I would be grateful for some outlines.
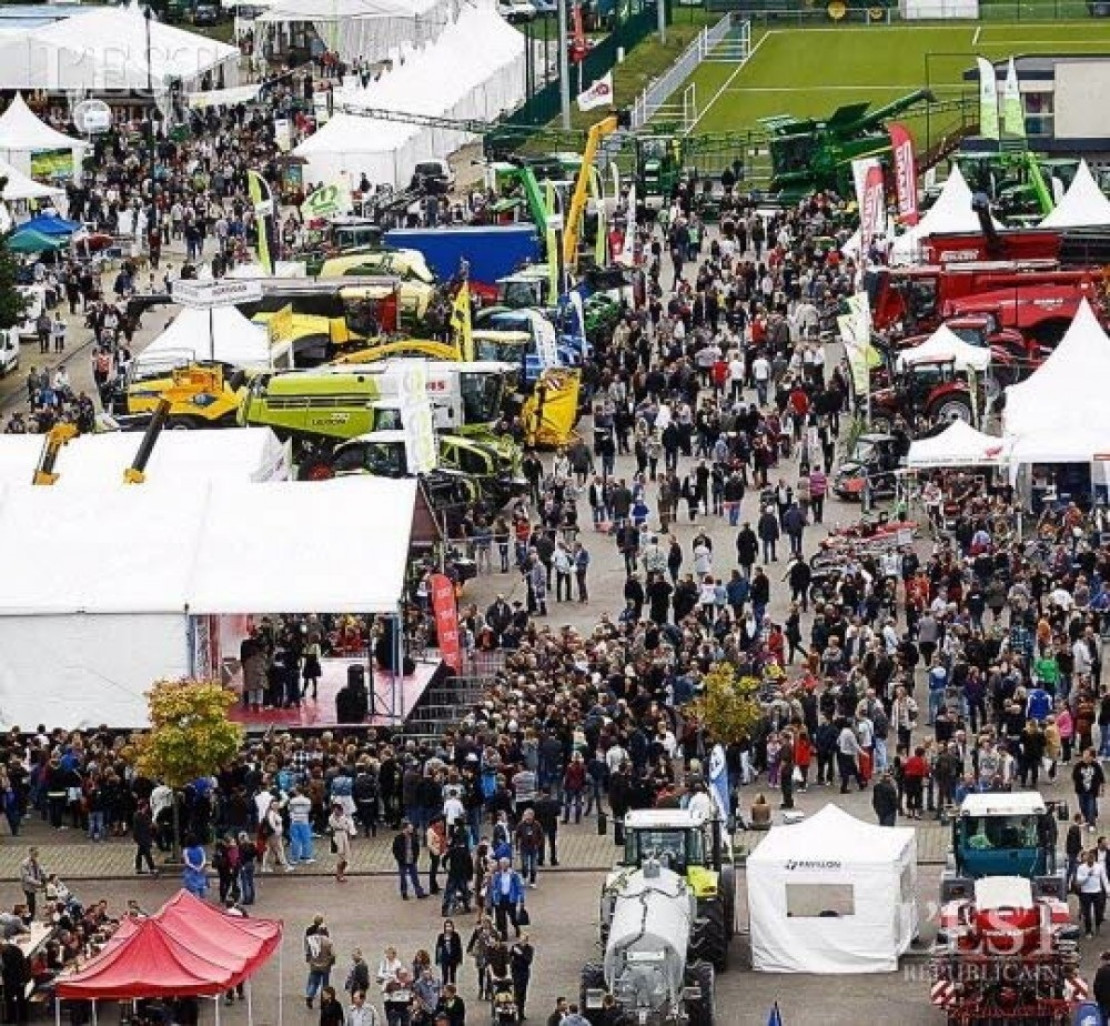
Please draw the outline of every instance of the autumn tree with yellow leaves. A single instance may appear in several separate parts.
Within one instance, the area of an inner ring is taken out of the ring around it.
[[[236,702],[236,696],[216,681],[180,679],[157,681],[147,693],[150,729],[137,738],[137,765],[140,772],[154,779],[159,779],[174,790],[174,853],[178,850],[178,811],[176,792],[198,778],[211,775],[235,756],[242,746],[243,729],[228,718],[228,711]]]
[[[712,740],[726,745],[738,742],[747,737],[762,715],[759,699],[760,680],[754,677],[741,677],[729,663],[719,663],[714,665],[704,677],[702,693],[692,703],[693,711],[704,726]]]

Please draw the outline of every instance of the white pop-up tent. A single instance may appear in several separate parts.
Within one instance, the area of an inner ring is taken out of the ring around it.
[[[1110,203],[1099,187],[1085,160],[1081,160],[1074,179],[1060,202],[1041,222],[1041,227],[1050,228],[1090,227],[1110,225]]]
[[[1027,380],[1007,388],[1003,420],[1004,433],[1025,438],[1045,437],[1053,446],[1064,428],[1086,432],[1110,430],[1110,405],[1106,401],[1106,382],[1110,380],[1110,341],[1087,302],[1083,302],[1063,338],[1047,359]]]
[[[978,215],[972,208],[973,194],[957,165],[953,166],[936,201],[926,212],[919,223],[894,240],[891,252],[891,263],[909,263],[918,259],[921,242],[934,234],[978,231],[981,227]],[[1002,227],[995,221],[996,227]]]
[[[760,971],[794,973],[839,974],[894,971],[918,930],[916,845],[914,829],[881,827],[859,821],[838,807],[830,804],[799,824],[774,826],[746,861],[753,967]]]
[[[973,370],[981,373],[990,365],[992,356],[990,348],[973,346],[957,335],[946,325],[941,324],[927,340],[918,345],[900,352],[897,361],[898,369],[931,360],[954,360],[955,370],[962,371]]]
[[[145,471],[147,483],[154,485],[165,483],[192,490],[214,481],[245,483],[290,479],[292,469],[289,451],[269,428],[236,428],[197,432],[163,431],[150,457]],[[130,432],[110,432],[77,436],[62,448],[54,467],[59,476],[54,486],[73,497],[75,490],[84,494],[111,488],[131,487],[124,484],[124,470],[131,465],[143,436]],[[0,435],[0,486],[29,487],[45,441],[43,435]]]
[[[179,356],[202,361],[214,360],[231,366],[250,370],[292,366],[291,347],[289,342],[271,344],[269,332],[265,326],[253,323],[232,305],[205,310],[184,308],[169,325],[141,354],[139,363],[160,362]]]
[[[71,150],[74,168],[78,168],[87,143],[77,138],[71,138],[42,121],[27,105],[22,96],[18,92],[0,118],[0,157],[23,175],[29,175],[31,168],[31,158],[34,153],[64,150]],[[22,43],[22,38],[12,43],[0,42],[0,62],[8,46]],[[6,81],[0,72],[0,84]]]
[[[397,614],[403,591],[417,486],[415,481],[354,477],[327,482],[246,484],[214,483],[192,488],[151,483],[100,491],[93,501],[74,501],[74,492],[55,487],[6,488],[0,494],[0,716],[2,727],[41,723],[72,729],[105,723],[123,728],[147,725],[145,693],[155,679],[210,672],[200,639],[210,634],[210,621],[219,615],[330,612]],[[347,532],[320,528],[321,509],[358,510],[361,529]]]
[[[1004,465],[1007,461],[1012,439],[987,434],[976,429],[964,421],[957,419],[941,432],[933,437],[919,439],[912,442],[906,459],[907,468],[914,469],[936,467],[979,467]]]

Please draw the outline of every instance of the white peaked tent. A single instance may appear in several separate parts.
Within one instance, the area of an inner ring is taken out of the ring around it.
[[[891,253],[892,262],[908,263],[917,259],[920,243],[931,235],[942,233],[977,231],[980,227],[979,217],[972,208],[973,195],[958,167],[954,164],[936,201],[924,215],[917,225],[895,239]]]
[[[159,362],[182,355],[202,361],[212,360],[245,369],[269,369],[274,366],[290,366],[288,343],[272,347],[267,328],[254,324],[232,305],[207,311],[185,308],[165,330],[141,353],[140,362]]]
[[[899,369],[924,361],[936,359],[953,359],[957,370],[982,372],[990,365],[992,355],[989,347],[979,347],[971,345],[957,335],[943,323],[926,341],[900,353],[897,360]]]
[[[63,134],[42,121],[27,105],[18,92],[0,118],[0,157],[23,175],[29,175],[32,153],[70,149],[73,153],[75,168],[80,166],[81,155],[87,145],[84,141]],[[0,67],[3,67],[3,56],[7,51],[6,44],[0,44]],[[6,83],[5,75],[0,71],[0,83]]]
[[[1044,363],[1025,381],[1007,388],[1003,420],[1004,433],[1024,438],[1057,434],[1063,429],[1080,429],[1086,432],[1110,430],[1110,404],[1106,400],[1106,384],[1110,379],[1110,342],[1087,303],[1084,301],[1062,340]]]
[[[1000,466],[1006,462],[1012,440],[987,434],[979,431],[964,421],[956,419],[946,429],[933,437],[916,440],[911,444],[906,462],[907,468]]]
[[[899,959],[918,932],[916,844],[914,829],[881,827],[859,821],[838,807],[830,804],[799,824],[775,826],[748,858],[747,871],[753,968],[767,972],[834,974],[896,971]]]
[[[1081,160],[1075,177],[1061,201],[1042,221],[1041,227],[1052,228],[1089,227],[1110,225],[1110,202],[1100,189],[1085,160]]]

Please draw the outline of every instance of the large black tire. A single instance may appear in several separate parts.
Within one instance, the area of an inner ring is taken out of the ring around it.
[[[602,989],[606,987],[603,967],[596,963],[588,963],[583,966],[580,976],[580,999],[579,1006],[580,1014],[592,1023],[597,1024],[601,1022],[602,1017],[597,1014],[601,1010],[595,1009],[589,1009],[587,1003],[587,994],[589,990]]]
[[[332,479],[335,475],[330,458],[324,456],[313,456],[300,465],[298,469],[298,479],[304,481],[316,481]]]
[[[735,934],[736,924],[736,889],[735,868],[730,865],[722,865],[719,875],[719,891],[724,909],[726,936],[730,942]]]
[[[702,996],[696,1001],[689,1002],[687,1006],[688,1026],[714,1026],[715,1016],[715,972],[712,965],[700,961],[688,966],[686,972],[686,981],[688,986],[698,986]]]
[[[728,948],[728,936],[725,924],[725,912],[722,902],[716,899],[698,900],[697,917],[692,934],[689,953],[691,961],[705,961],[710,963],[719,971],[724,971],[727,966]]]

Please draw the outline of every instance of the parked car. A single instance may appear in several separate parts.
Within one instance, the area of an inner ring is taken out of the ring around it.
[[[192,17],[192,22],[195,26],[202,27],[209,27],[214,26],[218,23],[220,14],[219,7],[213,4],[203,3],[197,5],[193,8]]]
[[[533,20],[537,14],[536,7],[528,0],[497,0],[497,11],[510,23],[519,23]]]

